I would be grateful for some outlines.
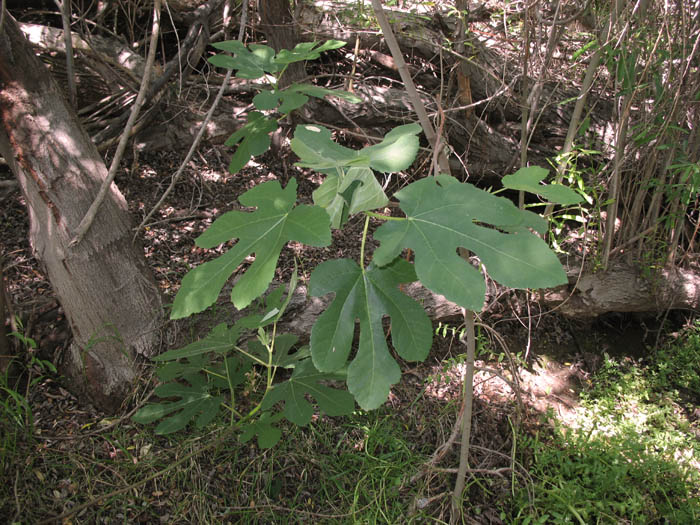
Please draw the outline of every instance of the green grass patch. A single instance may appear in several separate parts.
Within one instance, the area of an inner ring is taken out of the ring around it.
[[[659,350],[647,364],[626,359],[618,361],[606,356],[603,366],[592,379],[592,386],[581,394],[581,405],[574,428],[566,428],[554,422],[551,431],[524,438],[525,447],[531,456],[531,473],[535,482],[529,493],[535,496],[531,501],[521,492],[514,517],[514,523],[696,523],[700,521],[700,444],[686,416],[687,409],[678,389],[697,394],[700,367],[700,336],[697,324],[675,343]]]

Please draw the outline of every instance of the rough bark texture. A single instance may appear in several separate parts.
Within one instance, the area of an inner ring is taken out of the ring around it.
[[[700,276],[697,271],[675,267],[664,268],[652,275],[641,275],[637,269],[625,264],[618,263],[612,265],[605,271],[582,275],[579,280],[572,276],[573,286],[551,291],[545,294],[545,303],[551,307],[556,306],[558,312],[568,317],[585,318],[593,318],[609,312],[662,312],[668,309],[683,309],[696,310],[700,309]],[[570,274],[579,275],[575,268]]]
[[[5,24],[0,40],[0,150],[19,182],[27,203],[30,219],[30,240],[34,254],[44,267],[72,329],[74,341],[62,364],[62,371],[88,400],[108,411],[116,410],[128,393],[138,372],[137,355],[151,355],[158,349],[162,307],[159,291],[140,249],[132,245],[129,216],[125,200],[114,184],[88,234],[78,246],[70,247],[69,243],[107,173],[105,164],[43,64],[35,57],[13,18],[6,11]]]
[[[113,89],[127,82],[132,92],[137,90],[144,72],[145,60],[138,54],[133,51],[125,44],[116,39],[99,36],[91,36],[89,43],[76,33],[72,33],[72,45],[75,52],[80,54],[83,60],[87,59],[90,65],[101,75],[103,79]],[[65,43],[64,30],[43,25],[24,23],[19,26],[26,37],[33,45],[50,52],[59,52],[65,54]]]
[[[269,45],[277,51],[284,49],[292,49],[299,42],[296,31],[296,25],[292,16],[289,0],[258,0],[258,10],[261,22],[261,28],[268,40]],[[303,62],[295,62],[288,66],[280,82],[281,88],[303,79],[306,75]]]

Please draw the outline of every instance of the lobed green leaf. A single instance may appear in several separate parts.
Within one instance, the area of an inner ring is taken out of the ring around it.
[[[270,134],[278,128],[277,120],[265,117],[261,112],[251,111],[247,118],[248,122],[231,135],[224,144],[231,147],[238,145],[238,146],[231,159],[229,166],[229,172],[233,174],[239,171],[250,161],[251,157],[262,154],[269,149],[271,143]]]
[[[419,145],[417,134],[422,130],[417,124],[408,124],[396,128],[389,132],[380,143],[357,151],[339,145],[332,140],[330,130],[316,125],[297,126],[291,145],[292,149],[300,158],[299,166],[309,167],[326,174],[326,179],[313,195],[315,204],[325,208],[331,218],[331,227],[340,229],[350,215],[383,207],[387,204],[388,200],[372,171],[394,172],[406,169],[414,161]]]
[[[262,404],[262,409],[268,409],[280,402],[284,403],[284,416],[290,421],[303,427],[310,422],[313,414],[313,407],[306,398],[307,394],[315,399],[321,411],[331,416],[337,416],[351,414],[354,408],[354,399],[349,392],[324,385],[321,381],[344,379],[342,375],[336,374],[320,373],[314,366],[311,359],[304,359],[297,364],[291,377],[287,380],[274,386],[267,394]]]
[[[255,253],[255,260],[234,286],[231,293],[231,299],[237,309],[243,309],[266,290],[272,280],[281,249],[290,239],[314,246],[327,246],[331,241],[329,217],[321,207],[307,205],[295,206],[297,183],[292,178],[286,188],[282,188],[278,181],[272,181],[261,184],[248,191],[239,198],[241,205],[258,208],[253,212],[232,211],[220,216],[195,242],[201,248],[211,248],[231,239],[239,239],[233,248],[216,259],[205,263],[192,270],[184,277],[179,291],[175,298],[171,314],[172,319],[182,318],[205,309],[215,302],[222,288],[231,275],[249,254]]]
[[[550,202],[562,205],[571,205],[580,203],[584,200],[580,195],[571,188],[558,184],[551,184],[543,185],[539,183],[549,174],[546,169],[536,166],[532,166],[519,169],[515,174],[504,176],[502,179],[502,183],[505,188],[533,193],[542,196]]]
[[[267,45],[251,44],[247,47],[241,42],[237,40],[233,40],[211,44],[215,48],[232,53],[235,56],[216,55],[207,60],[215,66],[235,70],[237,77],[247,79],[255,79],[263,77],[267,73],[275,74],[281,70],[282,65],[274,60],[275,56],[275,50]]]
[[[369,167],[377,171],[392,173],[407,169],[413,162],[416,156],[419,146],[418,134],[421,132],[421,127],[417,124],[413,123],[396,127],[389,132],[379,144],[363,148],[360,153],[368,156],[369,160]]]
[[[382,320],[384,315],[391,316],[392,326],[391,334],[393,346],[402,358],[412,361],[422,360],[426,357],[432,343],[431,323],[420,305],[402,293],[398,288],[400,284],[414,281],[416,277],[412,265],[400,258],[383,269],[372,265],[364,271],[353,260],[339,259],[321,263],[312,273],[309,285],[309,293],[313,296],[335,293],[334,300],[313,326],[311,337],[311,351],[314,365],[321,372],[335,372],[345,367],[351,350],[356,318],[360,320],[360,339],[357,354],[351,361],[347,371],[347,382],[349,390],[363,409],[377,408],[387,399],[390,387],[400,379],[400,369],[388,350]]]
[[[327,178],[312,194],[315,205],[325,208],[331,219],[331,227],[335,229],[342,227],[346,221],[348,216],[359,212],[372,210],[386,206],[388,199],[370,168],[354,167],[346,169],[326,170]]]
[[[300,157],[300,161],[297,165],[303,167],[308,167],[319,171],[334,168],[343,168],[357,165],[368,166],[369,160],[368,156],[362,157],[359,152],[337,144],[332,140],[330,131],[323,126],[311,125],[300,125],[295,128],[294,136],[290,144],[292,150]]]
[[[555,286],[566,282],[566,275],[556,256],[541,239],[524,228],[532,219],[532,214],[526,214],[504,198],[495,196],[466,183],[459,183],[448,175],[416,181],[397,193],[401,208],[407,216],[405,221],[390,221],[379,227],[374,236],[381,244],[374,254],[374,262],[379,265],[389,265],[406,247],[415,251],[415,269],[418,277],[426,287],[463,307],[477,311],[482,308],[485,290],[484,279],[477,270],[457,254],[457,248],[464,248],[477,254],[491,277],[503,285],[516,288],[538,288]],[[505,233],[498,230],[514,231],[517,233]]]
[[[162,419],[161,423],[155,429],[155,434],[169,434],[181,430],[194,420],[197,428],[202,428],[212,421],[217,414],[223,399],[210,393],[207,381],[198,374],[193,374],[186,377],[190,385],[179,383],[168,383],[157,387],[153,393],[162,398],[179,398],[179,400],[170,402],[164,401],[147,405],[135,413],[132,419],[138,423],[147,424]]]
[[[280,51],[274,61],[279,64],[288,64],[301,61],[312,60],[319,58],[322,52],[339,48],[344,46],[346,42],[335,40],[329,40],[320,44],[316,42],[305,42],[297,44],[292,50],[288,50],[284,49]]]
[[[258,444],[262,449],[271,448],[281,439],[282,431],[274,425],[282,419],[283,415],[280,413],[272,415],[268,412],[263,412],[257,420],[248,423],[243,426],[241,434],[239,438],[241,443],[245,443],[257,435]]]

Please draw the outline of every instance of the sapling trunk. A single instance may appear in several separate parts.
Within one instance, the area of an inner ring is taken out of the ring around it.
[[[476,341],[475,340],[474,313],[470,310],[464,310],[465,332],[462,340],[467,344],[467,356],[464,383],[461,430],[460,462],[452,498],[452,505],[451,524],[458,523],[461,513],[462,495],[465,485],[466,472],[468,468],[468,456],[470,439],[473,396],[473,383]]]

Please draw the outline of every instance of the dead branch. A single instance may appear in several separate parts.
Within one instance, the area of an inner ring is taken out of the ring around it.
[[[158,38],[160,31],[160,16],[161,0],[155,0],[154,5],[152,31],[145,71],[139,92],[129,117],[126,127],[122,133],[120,141],[114,156],[107,176],[102,183],[97,195],[79,225],[76,233],[69,245],[74,246],[80,242],[91,226],[97,214],[98,210],[114,180],[129,139],[131,130],[134,125],[145,100],[149,85],[150,73],[154,63]]]

